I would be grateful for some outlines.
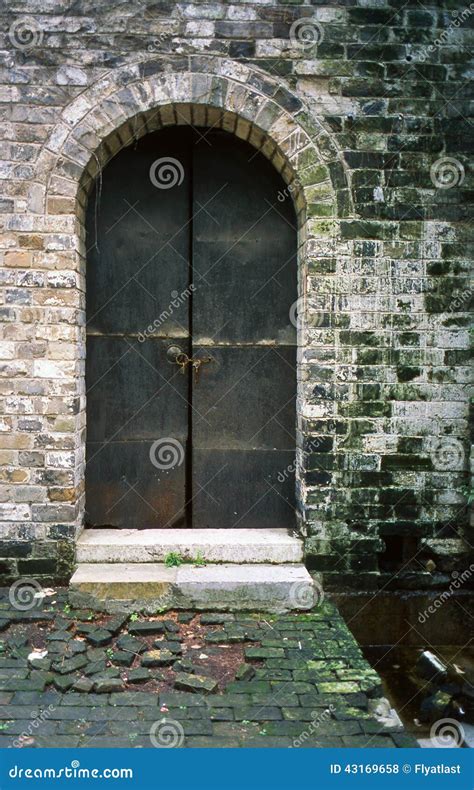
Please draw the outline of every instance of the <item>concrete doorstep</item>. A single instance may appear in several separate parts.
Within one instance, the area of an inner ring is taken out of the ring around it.
[[[82,563],[160,563],[165,561],[167,555],[172,552],[181,555],[182,559],[191,560],[198,558],[209,563],[234,563],[238,564],[251,563],[298,563],[303,561],[303,544],[300,539],[292,536],[284,529],[154,529],[140,530],[102,529],[86,529],[79,539],[77,546],[77,562]]]
[[[102,611],[140,611],[152,613],[174,608],[203,610],[208,609],[233,611],[252,610],[275,612],[309,609],[317,603],[316,591],[311,577],[303,564],[260,565],[228,564],[197,566],[186,564],[170,568],[161,563],[81,563],[71,579],[69,597],[72,605]]]

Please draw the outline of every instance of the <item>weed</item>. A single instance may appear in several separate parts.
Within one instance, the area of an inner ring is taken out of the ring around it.
[[[180,566],[183,562],[183,558],[179,553],[175,552],[171,552],[166,555],[165,560],[165,567],[176,567]]]

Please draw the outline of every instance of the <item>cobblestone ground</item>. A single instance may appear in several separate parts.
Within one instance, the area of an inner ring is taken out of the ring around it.
[[[22,610],[13,607],[6,589],[0,599],[0,746],[5,747],[394,747],[418,745],[383,707],[380,679],[363,658],[362,653],[333,604],[326,602],[311,612],[274,616],[254,614],[240,615],[169,613],[143,618],[139,615],[99,616],[91,612],[70,610],[65,590],[16,605],[30,608]]]

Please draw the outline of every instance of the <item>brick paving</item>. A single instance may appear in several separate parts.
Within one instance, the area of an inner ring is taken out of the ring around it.
[[[94,613],[69,609],[66,590],[38,601],[40,605],[22,612],[12,607],[5,589],[0,599],[0,747],[292,747],[397,747],[418,745],[395,721],[380,723],[373,712],[383,694],[379,675],[371,669],[333,603],[326,602],[313,611],[277,616],[253,614],[240,615],[169,613],[145,618],[135,615],[96,617]],[[48,653],[35,661],[31,657],[33,648]]]

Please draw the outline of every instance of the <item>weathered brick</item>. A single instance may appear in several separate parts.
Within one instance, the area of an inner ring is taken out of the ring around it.
[[[307,311],[300,372],[298,473],[305,496],[299,503],[310,566],[321,571],[326,585],[373,585],[379,569],[380,545],[360,534],[427,538],[425,525],[445,519],[460,519],[458,495],[467,485],[467,364],[469,300],[466,206],[469,135],[468,107],[463,105],[454,119],[451,103],[440,106],[439,95],[456,98],[465,78],[467,18],[453,28],[451,15],[430,8],[386,7],[381,3],[305,3],[299,0],[240,3],[161,2],[159,12],[132,0],[125,19],[112,7],[104,17],[79,0],[80,25],[61,9],[45,22],[43,45],[27,50],[11,45],[15,66],[5,70],[0,93],[10,107],[2,163],[2,238],[0,376],[3,419],[0,424],[0,515],[14,550],[26,529],[55,542],[73,540],[83,515],[84,425],[82,367],[85,351],[82,339],[84,297],[83,234],[77,237],[87,189],[77,189],[88,161],[94,174],[106,133],[108,152],[115,154],[137,128],[126,120],[157,112],[156,103],[166,103],[161,120],[175,122],[169,96],[159,87],[162,76],[181,95],[179,113],[198,94],[211,103],[206,115],[201,105],[193,108],[195,126],[209,122],[261,147],[288,183],[275,200],[294,200],[305,243],[300,280],[307,284]],[[441,440],[458,436],[465,454],[455,470],[441,468],[429,444],[415,445],[419,437]],[[437,563],[464,562],[459,544],[432,544]],[[446,156],[452,160],[453,187],[435,180]],[[75,38],[48,48],[48,37],[64,33]],[[427,583],[426,573],[411,569],[420,585]],[[7,13],[6,31],[18,15],[14,9]],[[18,570],[13,554],[6,558],[9,571]],[[309,40],[292,26],[303,21]],[[114,65],[109,75],[99,76],[104,63]],[[284,672],[291,670],[271,665],[265,671]],[[122,130],[113,139],[108,133],[114,125]]]

